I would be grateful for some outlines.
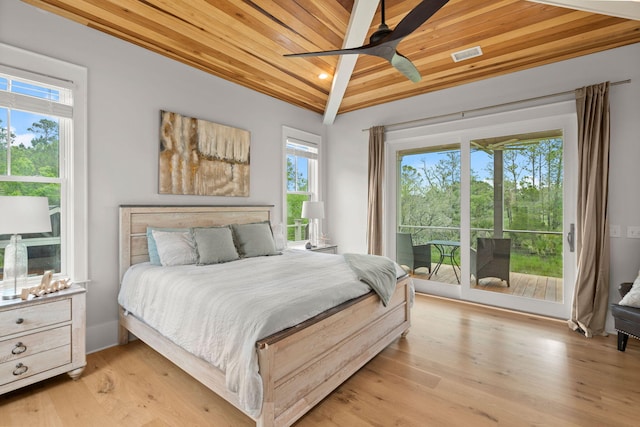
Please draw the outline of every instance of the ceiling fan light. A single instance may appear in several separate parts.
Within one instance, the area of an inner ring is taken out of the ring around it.
[[[483,53],[480,46],[475,46],[475,47],[452,53],[451,52],[451,56],[454,62],[458,62],[476,57],[481,56]]]

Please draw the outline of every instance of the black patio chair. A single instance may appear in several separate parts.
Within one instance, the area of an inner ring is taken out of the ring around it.
[[[427,244],[423,245],[413,245],[412,237],[410,233],[397,233],[396,244],[397,251],[396,256],[396,260],[400,265],[411,273],[415,273],[418,268],[424,267],[428,269],[428,273],[431,274],[431,245]]]
[[[471,273],[475,278],[477,285],[480,279],[490,277],[497,278],[506,281],[508,288],[510,285],[510,257],[511,239],[507,238],[485,238],[477,237],[477,250],[471,249]]]

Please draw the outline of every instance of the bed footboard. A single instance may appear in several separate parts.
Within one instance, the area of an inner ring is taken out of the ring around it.
[[[409,278],[399,280],[395,293],[387,307],[383,307],[378,296],[372,293],[344,304],[319,317],[262,340],[256,344],[259,358],[259,368],[263,383],[264,396],[261,415],[252,417],[258,427],[290,426],[398,337],[406,335],[410,326],[410,305],[411,291]],[[129,331],[134,335],[244,413],[238,402],[237,396],[226,389],[224,373],[218,369],[174,344],[134,316],[128,314],[120,307],[119,323],[121,344],[127,344]]]
[[[282,337],[278,335],[258,342],[260,370],[264,386],[263,412],[257,420],[258,427],[289,426],[306,413],[398,337],[406,335],[410,326],[410,302],[411,292],[409,278],[399,281],[394,295],[387,308],[381,305],[378,296],[372,294],[352,305],[316,323]]]

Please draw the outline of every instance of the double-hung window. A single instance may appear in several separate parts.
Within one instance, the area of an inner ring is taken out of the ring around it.
[[[61,154],[66,140],[72,137],[70,133],[72,118],[72,95],[70,89],[21,78],[5,73],[0,73],[0,196],[43,196],[49,199],[49,213],[52,224],[52,232],[28,234],[22,236],[29,255],[29,275],[40,275],[46,270],[52,270],[56,273],[61,273],[62,251],[61,216],[65,214],[63,196],[68,194],[67,181],[61,173]],[[0,236],[0,244],[4,250],[8,242],[10,235]]]
[[[77,213],[85,211],[84,140],[84,132],[77,133],[84,128],[84,108],[77,112],[75,98],[82,93],[83,82],[75,82],[25,70],[23,61],[55,69],[61,62],[0,44],[0,53],[4,53],[9,63],[15,60],[15,68],[0,64],[0,196],[43,196],[48,198],[49,209],[52,231],[45,233],[22,234],[22,241],[27,247],[29,266],[28,275],[36,280],[44,271],[53,270],[54,274],[70,276],[76,281],[86,280],[86,217]],[[0,235],[0,275],[4,265],[4,250],[10,239],[10,235]],[[77,67],[71,66],[73,72],[78,72]],[[83,96],[80,105],[86,105]],[[81,159],[74,163],[74,156]]]
[[[313,138],[300,139],[289,136],[285,138],[286,144],[286,207],[287,241],[300,241],[309,239],[309,232],[308,219],[301,217],[303,201],[319,201],[319,141],[309,141]]]

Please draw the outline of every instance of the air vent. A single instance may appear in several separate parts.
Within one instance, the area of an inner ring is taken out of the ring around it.
[[[483,54],[479,45],[475,47],[464,50],[452,53],[451,56],[454,62],[458,62],[472,58],[480,56]]]

